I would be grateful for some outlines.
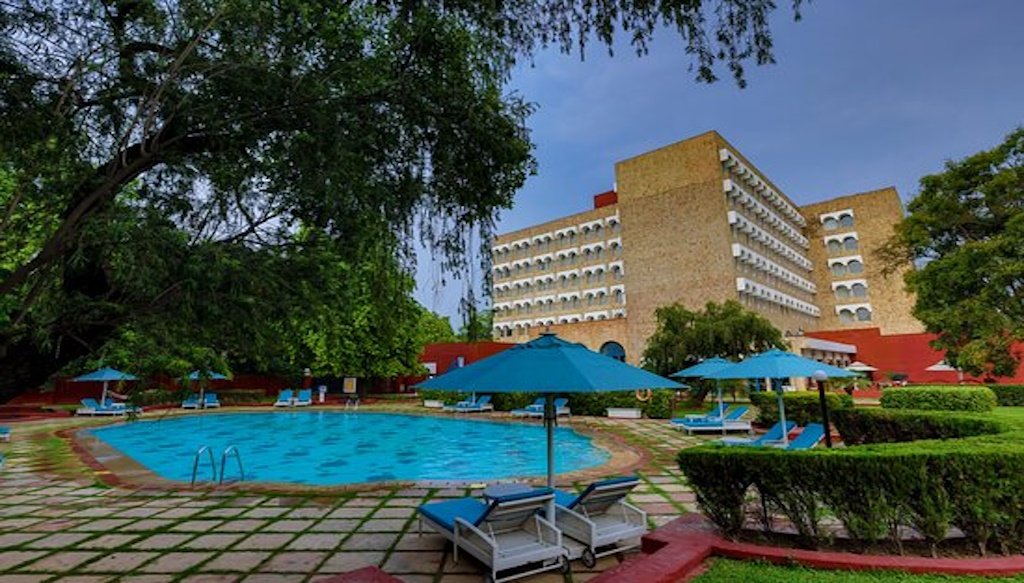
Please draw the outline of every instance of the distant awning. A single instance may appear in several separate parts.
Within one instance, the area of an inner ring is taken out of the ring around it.
[[[868,364],[864,363],[860,361],[855,361],[845,368],[850,371],[859,372],[875,372],[879,369]]]

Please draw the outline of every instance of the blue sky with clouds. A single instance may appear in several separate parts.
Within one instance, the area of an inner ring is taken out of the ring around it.
[[[681,42],[667,29],[654,38],[649,55],[639,58],[624,44],[613,58],[595,44],[585,59],[549,50],[515,72],[511,86],[539,108],[529,121],[539,168],[517,195],[514,208],[500,215],[499,233],[591,208],[593,194],[613,188],[615,162],[708,130],[716,129],[759,167],[798,204],[894,184],[906,200],[914,195],[919,177],[941,170],[943,162],[994,146],[1013,128],[1024,124],[1024,0],[817,0],[803,7],[804,20],[794,23],[788,1],[782,0],[773,20],[776,65],[747,70],[748,87],[740,90],[724,70],[721,81],[711,85],[694,83]],[[428,254],[421,254],[417,276],[417,298],[427,307],[459,321],[458,306],[468,279],[480,279],[476,273],[455,281],[441,273]]]

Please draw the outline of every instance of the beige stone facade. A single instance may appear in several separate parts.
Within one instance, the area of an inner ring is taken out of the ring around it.
[[[716,132],[710,132],[616,163],[617,191],[595,197],[595,209],[499,236],[492,245],[494,320],[496,338],[524,342],[546,328],[593,348],[615,352],[620,346],[630,362],[639,362],[646,342],[655,329],[655,308],[678,302],[694,310],[711,301],[738,300],[764,315],[786,333],[846,327],[882,326],[886,333],[921,329],[910,315],[911,298],[904,293],[898,276],[882,280],[879,262],[853,256],[866,255],[884,241],[903,212],[894,189],[845,197],[799,208],[773,182]],[[865,286],[856,288],[857,300],[837,296],[836,285],[845,285],[853,298],[855,278]],[[846,227],[851,219],[839,217],[839,212],[857,216],[856,233]],[[845,240],[851,237],[862,243],[863,249]],[[849,277],[832,275],[857,271]],[[844,267],[832,267],[839,259]]]

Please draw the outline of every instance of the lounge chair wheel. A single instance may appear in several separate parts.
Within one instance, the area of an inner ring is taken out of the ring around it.
[[[589,569],[596,566],[597,560],[595,555],[592,549],[586,548],[582,553],[580,558],[583,565]]]

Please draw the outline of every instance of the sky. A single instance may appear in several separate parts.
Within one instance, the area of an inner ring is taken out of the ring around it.
[[[816,0],[802,7],[803,19],[794,23],[788,0],[776,0],[780,7],[772,18],[776,65],[747,68],[748,87],[740,89],[723,69],[716,84],[695,83],[682,43],[672,30],[658,31],[647,55],[637,58],[627,45],[617,46],[614,58],[596,44],[588,49],[586,60],[550,49],[515,71],[510,86],[538,108],[528,121],[539,170],[516,195],[514,207],[499,215],[499,234],[592,208],[592,195],[614,188],[614,163],[709,130],[717,130],[798,204],[894,185],[906,201],[914,196],[921,176],[941,171],[946,160],[956,159],[997,145],[1013,129],[1024,124],[1024,0]],[[475,281],[479,297],[479,266],[457,279],[443,273],[427,252],[419,253],[416,298],[429,309],[450,317],[456,328],[461,320],[458,308],[469,281]]]

